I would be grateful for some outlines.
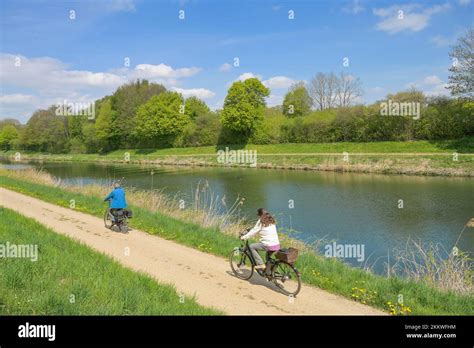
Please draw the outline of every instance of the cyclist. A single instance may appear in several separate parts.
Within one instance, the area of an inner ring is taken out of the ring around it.
[[[259,219],[254,227],[241,237],[243,241],[253,236],[258,233],[261,237],[259,242],[257,243],[250,244],[249,247],[256,263],[256,269],[263,271],[266,266],[258,252],[260,250],[271,252],[278,251],[280,248],[280,244],[276,228],[276,224],[275,220],[270,213],[263,208],[259,208],[257,211]]]
[[[109,200],[111,201],[110,205],[110,209],[113,216],[116,217],[116,211],[127,208],[127,204],[125,196],[125,191],[121,186],[120,182],[116,181],[113,185],[114,189],[105,197],[104,202]]]

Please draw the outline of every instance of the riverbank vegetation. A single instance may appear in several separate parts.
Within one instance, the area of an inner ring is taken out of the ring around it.
[[[172,286],[158,283],[147,275],[129,270],[110,258],[64,236],[60,235],[32,219],[23,216],[9,209],[0,208],[0,240],[2,244],[8,242],[15,245],[38,245],[38,253],[36,262],[26,258],[0,258],[0,315],[7,315],[213,315],[222,314],[221,312],[198,305],[194,299],[188,298],[182,301],[180,296]]]
[[[103,154],[52,154],[27,151],[20,153],[22,160],[104,162],[169,165],[196,166],[252,166],[252,163],[237,163],[230,161],[226,163],[220,161],[216,151],[223,151],[228,153],[246,150],[248,154],[255,151],[256,157],[255,167],[269,169],[287,169],[390,174],[457,176],[474,176],[474,137],[466,137],[459,140],[398,142],[355,143],[348,142],[309,144],[288,144],[229,146],[184,148],[118,150]],[[0,151],[0,156],[14,160],[18,150]]]
[[[458,273],[463,280],[456,283],[454,288],[444,286],[450,283],[435,277],[449,275],[449,272],[440,272],[434,276],[432,283],[427,280],[430,275],[426,274],[415,280],[394,275],[387,277],[376,275],[364,269],[350,267],[337,259],[324,257],[309,246],[303,246],[299,243],[285,236],[283,244],[287,245],[294,243],[303,251],[296,265],[301,271],[304,282],[367,304],[389,311],[394,314],[409,314],[407,307],[414,315],[458,314],[474,314],[474,302],[471,264],[467,267],[451,270]],[[131,220],[132,227],[226,258],[231,250],[239,243],[235,233],[243,228],[242,221],[228,217],[222,218],[211,218],[217,211],[209,208],[209,201],[203,198],[198,205],[190,205],[184,212],[179,209],[166,209],[174,204],[158,193],[146,193],[139,191],[130,190],[129,199],[135,217]],[[40,172],[27,170],[23,171],[11,171],[1,170],[0,175],[0,186],[20,192],[65,207],[69,207],[71,198],[75,200],[75,209],[99,217],[103,215],[104,205],[101,200],[107,188],[98,186],[66,186],[50,175]],[[393,312],[393,304],[397,304],[396,308],[400,307],[399,298],[403,298],[403,311]],[[465,263],[449,263],[449,267]],[[360,296],[360,292],[371,296]],[[237,199],[235,204],[242,204]],[[444,284],[441,289],[437,284]],[[458,289],[461,283],[463,290]]]

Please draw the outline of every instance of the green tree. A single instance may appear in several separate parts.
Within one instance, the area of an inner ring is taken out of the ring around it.
[[[17,120],[15,119],[11,119],[7,118],[6,119],[0,120],[0,130],[1,130],[7,125],[11,125],[15,127],[18,131],[21,127],[21,123]]]
[[[115,148],[122,147],[129,147],[135,145],[136,141],[133,137],[135,125],[136,114],[139,107],[145,103],[152,97],[160,94],[166,91],[165,87],[159,84],[154,83],[150,83],[146,80],[138,80],[119,87],[111,97],[111,105],[114,117],[112,126],[110,128],[113,133],[113,138],[111,142]]]
[[[14,141],[19,137],[18,130],[12,125],[10,124],[6,124],[2,129],[0,133],[0,149],[5,150],[10,150],[12,147]]]
[[[43,151],[53,153],[63,153],[68,151],[68,133],[66,127],[65,116],[60,116],[56,115],[56,106],[53,106],[46,110],[39,110],[34,113],[20,133],[20,146],[26,149],[36,151]]]
[[[70,137],[74,139],[75,138],[82,140],[83,140],[83,127],[85,122],[87,122],[87,117],[89,116],[80,115],[76,115],[78,116],[68,116],[69,120],[69,122],[67,122],[69,129],[69,133]]]
[[[289,117],[302,116],[309,114],[313,101],[308,92],[304,84],[305,83],[297,83],[290,87],[288,92],[285,96],[283,103],[283,111],[284,115]]]
[[[218,115],[214,113],[210,113],[196,117],[195,121],[189,123],[183,130],[183,131],[177,138],[173,145],[176,147],[207,146],[212,145],[216,145],[217,143],[221,127],[220,119]]]
[[[112,129],[113,118],[114,120],[113,113],[110,98],[107,98],[101,103],[99,111],[94,125],[95,129],[95,136],[97,139],[97,143],[99,146],[99,152],[105,152],[110,150],[114,147],[111,141],[113,136]]]
[[[200,116],[210,113],[210,109],[209,108],[206,104],[205,102],[194,96],[187,98],[185,104],[185,113],[193,120]]]
[[[134,134],[137,138],[142,139],[142,143],[148,146],[163,145],[167,146],[171,145],[176,137],[190,121],[189,116],[185,114],[184,101],[181,94],[174,92],[165,92],[157,96],[152,97],[149,101],[140,107],[137,112],[136,121],[136,125]]]
[[[97,137],[95,123],[90,122],[86,122],[83,126],[84,144],[85,148],[85,152],[90,153],[95,153],[100,151],[101,149],[101,145],[99,142]]]
[[[230,130],[246,137],[250,136],[255,130],[263,118],[266,103],[264,98],[270,95],[270,90],[266,87],[256,78],[251,78],[244,81],[238,81],[233,83],[228,92],[224,102],[224,106],[222,112],[222,123],[224,127]]]

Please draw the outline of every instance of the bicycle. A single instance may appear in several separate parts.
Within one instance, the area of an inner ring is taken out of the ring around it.
[[[266,251],[266,268],[263,272],[257,269],[257,273],[261,276],[272,282],[278,287],[280,291],[286,295],[296,296],[301,291],[301,274],[292,264],[272,257],[274,252]],[[233,272],[237,278],[244,280],[250,279],[254,273],[256,263],[250,249],[248,239],[244,242],[242,242],[240,247],[234,248],[230,256],[230,265]],[[246,233],[241,233],[240,236],[242,236]]]
[[[112,226],[117,226],[120,232],[128,232],[128,221],[127,223],[128,216],[127,211],[123,209],[115,209],[115,214],[111,212],[110,204],[110,200],[108,200],[109,206],[106,210],[104,216],[104,224],[106,228],[111,229],[114,227]]]

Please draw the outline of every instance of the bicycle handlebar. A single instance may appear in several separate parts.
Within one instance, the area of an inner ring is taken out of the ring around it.
[[[239,237],[241,237],[247,234],[251,229],[252,228],[248,228],[244,231],[239,233]]]

